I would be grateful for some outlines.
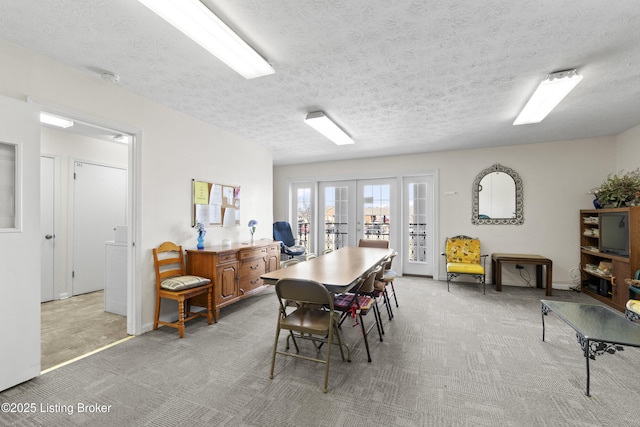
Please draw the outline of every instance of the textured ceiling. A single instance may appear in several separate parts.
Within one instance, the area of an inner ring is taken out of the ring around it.
[[[274,66],[276,74],[246,81],[135,0],[0,0],[0,37],[92,74],[104,69],[119,74],[122,87],[272,148],[275,165],[528,143],[618,134],[640,123],[640,9],[637,0],[529,1],[488,0],[480,2],[461,1],[357,0],[202,0],[206,5],[233,28]],[[576,67],[584,79],[554,112],[538,125],[513,126],[512,122],[532,92],[547,73]],[[357,141],[351,146],[336,146],[302,122],[308,111],[323,110]]]

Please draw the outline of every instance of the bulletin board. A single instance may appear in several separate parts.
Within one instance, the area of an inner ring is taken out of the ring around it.
[[[208,226],[234,226],[240,224],[240,187],[236,186],[213,183],[192,179],[192,199],[193,203],[192,226],[195,226],[196,222],[200,222]]]

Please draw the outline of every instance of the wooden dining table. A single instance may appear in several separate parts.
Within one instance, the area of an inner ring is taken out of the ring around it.
[[[321,283],[330,291],[337,294],[347,292],[357,284],[360,277],[376,267],[389,255],[394,251],[387,249],[363,247],[344,247],[334,251],[291,266],[266,273],[260,276],[266,284],[274,285],[281,278],[312,280]]]

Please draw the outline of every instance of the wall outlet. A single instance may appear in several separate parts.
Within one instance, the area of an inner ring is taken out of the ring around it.
[[[516,264],[516,269],[523,269],[524,267],[522,265],[518,264]]]

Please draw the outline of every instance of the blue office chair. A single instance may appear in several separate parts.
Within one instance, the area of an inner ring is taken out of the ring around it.
[[[302,245],[296,245],[296,241],[291,229],[290,223],[283,221],[273,223],[273,239],[281,242],[281,253],[292,257],[304,255],[306,251],[306,247]]]

